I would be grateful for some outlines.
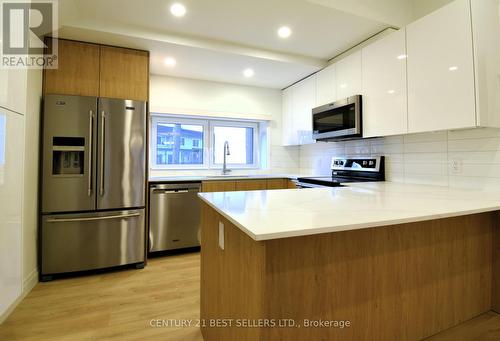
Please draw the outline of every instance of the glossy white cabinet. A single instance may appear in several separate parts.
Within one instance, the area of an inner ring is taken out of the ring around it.
[[[4,313],[15,300],[21,295],[22,287],[22,266],[21,262],[22,246],[22,211],[24,140],[24,116],[4,109],[0,107],[0,315]]]
[[[307,144],[316,142],[312,138],[312,110],[315,106],[316,102],[316,80],[314,75],[313,75],[289,87],[282,92],[282,145],[286,146]]]
[[[362,56],[361,51],[357,51],[335,63],[336,69],[336,95],[337,99],[344,99],[351,96],[361,94],[362,90]]]
[[[315,74],[294,85],[293,87],[292,104],[292,108],[294,124],[294,128],[297,133],[298,144],[302,145],[316,142],[312,138],[312,110],[315,106],[316,102],[316,83]]]
[[[23,114],[26,112],[26,98],[27,76],[27,69],[8,69],[0,68],[0,107],[6,108],[12,111]]]
[[[469,0],[455,0],[455,1],[407,26],[407,47],[408,57],[407,61],[408,83],[408,115],[409,133],[472,127],[476,127],[474,73],[471,16]]]
[[[477,126],[500,127],[500,0],[471,0],[472,15],[475,67]]]
[[[333,102],[337,99],[336,94],[337,90],[336,77],[336,66],[337,65],[333,64],[320,71],[316,75],[316,107],[324,105]]]
[[[295,132],[294,127],[293,110],[292,112],[293,105],[292,100],[293,92],[293,88],[289,87],[282,91],[282,145],[287,146],[296,145],[298,144],[297,135]]]
[[[403,28],[362,49],[362,53],[363,133],[363,137],[370,137],[394,135],[407,133],[407,121],[406,60],[405,28]]]

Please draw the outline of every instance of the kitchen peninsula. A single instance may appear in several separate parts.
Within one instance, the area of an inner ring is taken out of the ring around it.
[[[491,192],[388,183],[354,183],[346,187],[294,190],[202,193],[201,276],[201,306],[202,330],[205,340],[418,340],[432,335],[493,309],[499,312],[500,304],[497,262],[499,249],[497,213],[500,208],[500,193]]]

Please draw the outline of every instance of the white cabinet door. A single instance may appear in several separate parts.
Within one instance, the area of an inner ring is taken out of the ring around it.
[[[22,204],[23,182],[24,134],[24,116],[4,109],[0,109],[0,294],[0,315],[5,312],[16,299],[21,295],[22,287],[22,269],[21,258],[22,246],[21,242],[22,230]]]
[[[293,108],[292,98],[293,94],[293,87],[290,87],[282,91],[282,145],[287,146],[294,145],[298,145],[297,136],[294,129],[294,120],[292,108]]]
[[[401,29],[366,47],[362,51],[363,121],[363,137],[370,137],[403,134],[407,133],[407,102],[406,79],[406,59],[405,30]]]
[[[362,56],[361,51],[358,51],[337,62],[336,64],[336,69],[337,99],[341,100],[351,96],[361,94],[362,88]]]
[[[500,0],[471,0],[473,31],[473,36],[475,56],[476,86],[477,122],[478,126],[500,127]]]
[[[25,69],[4,69],[0,68],[0,107],[6,108],[12,111],[23,114],[26,112],[27,70]]]
[[[315,106],[316,102],[316,81],[315,76],[311,76],[294,85],[292,88],[293,93],[292,98],[292,107],[294,127],[297,134],[298,145],[307,144],[316,142],[312,138],[312,110]]]
[[[476,126],[472,37],[471,17],[469,0],[457,0],[407,26],[408,76],[408,114],[409,132],[419,132],[463,128]]]
[[[333,64],[320,71],[316,75],[316,107],[327,104],[333,102],[337,99],[336,94],[336,68],[335,64]]]

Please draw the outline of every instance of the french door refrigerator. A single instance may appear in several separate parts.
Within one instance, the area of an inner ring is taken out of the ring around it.
[[[56,274],[105,268],[128,264],[144,265],[145,251],[145,203],[146,103],[137,101],[89,97],[54,95],[46,95],[44,101],[42,150],[41,241],[41,280],[49,280]]]

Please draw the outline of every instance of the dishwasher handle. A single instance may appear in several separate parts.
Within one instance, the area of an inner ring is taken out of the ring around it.
[[[190,192],[189,189],[183,188],[185,189],[153,189],[153,194],[171,194],[186,193]]]

